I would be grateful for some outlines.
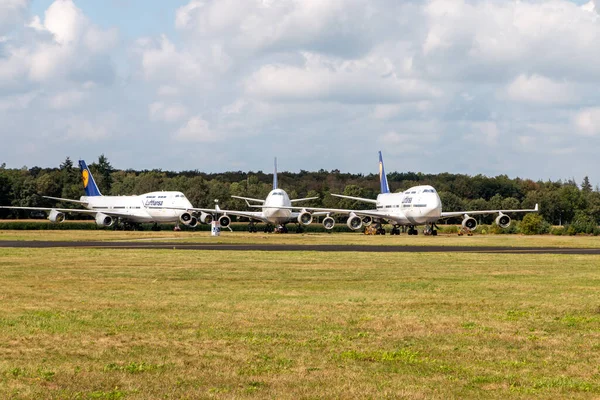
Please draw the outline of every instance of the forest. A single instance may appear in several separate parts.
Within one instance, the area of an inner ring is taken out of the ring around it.
[[[473,176],[449,173],[429,174],[410,172],[388,172],[388,182],[392,191],[398,192],[415,185],[427,184],[435,187],[441,198],[444,211],[532,208],[539,203],[539,214],[548,231],[552,225],[569,227],[571,233],[597,233],[600,222],[600,189],[592,187],[587,175],[579,185],[575,180],[560,181],[536,181],[502,175],[491,177],[480,175]],[[157,170],[116,170],[104,155],[100,155],[97,161],[88,165],[103,195],[126,195],[141,194],[152,191],[174,190],[183,192],[196,207],[213,208],[215,199],[219,200],[220,208],[247,210],[246,202],[229,197],[234,195],[258,198],[265,198],[272,188],[272,173],[233,171],[218,173],[206,173],[198,170],[177,172]],[[78,166],[68,157],[57,168],[24,167],[20,169],[6,168],[5,164],[0,165],[0,205],[39,207],[77,207],[68,203],[58,203],[43,196],[77,199],[84,194]],[[333,170],[305,171],[298,172],[278,172],[279,187],[287,191],[291,198],[319,196],[317,200],[305,201],[306,206],[340,208],[369,208],[369,204],[333,197],[330,193],[343,194],[358,197],[375,198],[379,192],[379,179],[377,174],[354,174]],[[0,218],[40,218],[39,213],[17,210],[0,209]],[[491,224],[495,215],[479,217],[479,223]],[[514,214],[514,220],[520,220],[524,215]]]

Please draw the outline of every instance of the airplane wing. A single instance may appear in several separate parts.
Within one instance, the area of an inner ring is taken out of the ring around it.
[[[320,197],[309,197],[307,198],[291,199],[290,202],[293,203],[303,201],[317,199]]]
[[[48,212],[55,211],[62,213],[80,214],[84,214],[93,216],[99,213],[114,217],[131,217],[131,214],[123,211],[107,210],[98,210],[76,209],[58,208],[36,207],[7,206],[0,206],[0,208],[7,209],[31,210]]]
[[[44,198],[60,201],[69,202],[79,204],[88,204],[88,202],[72,199],[62,198],[47,196],[41,196]]]
[[[276,208],[296,210],[304,211],[309,212],[314,215],[342,214],[346,215],[353,214],[359,216],[369,216],[374,218],[378,218],[389,219],[393,220],[399,216],[396,214],[390,214],[383,211],[377,210],[361,210],[341,209],[327,208],[305,207],[296,206],[288,207],[280,206]],[[263,206],[256,205],[253,207],[263,208],[267,208]]]
[[[376,204],[378,200],[350,196],[335,194],[331,194],[331,196],[347,199],[359,201],[369,203]]]
[[[230,215],[239,216],[247,218],[266,223],[270,222],[264,218],[262,212],[242,211],[231,210],[221,209],[220,208],[216,209],[194,208],[181,208],[181,210],[192,212],[202,212],[211,214]]]
[[[489,210],[467,211],[445,212],[441,212],[441,219],[444,219],[454,217],[462,217],[465,215],[470,215],[468,216],[476,215],[491,214],[500,213],[504,214],[509,213],[521,213],[534,212],[538,212],[538,204],[536,204],[534,209],[507,210]]]

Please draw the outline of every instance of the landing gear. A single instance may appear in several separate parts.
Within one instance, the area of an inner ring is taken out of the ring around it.
[[[279,225],[275,228],[275,232],[278,233],[288,233],[288,229],[287,229],[286,225]]]
[[[437,231],[435,228],[434,224],[430,224],[432,225],[425,225],[424,232],[423,230],[424,235],[428,235],[437,236]]]
[[[173,230],[176,232],[181,231],[181,228],[179,224],[176,224]]]
[[[270,233],[274,231],[274,229],[273,225],[269,224],[266,224],[263,231],[265,232],[263,233]]]
[[[390,230],[390,235],[400,235],[400,229],[398,225],[393,225],[391,231]]]
[[[257,230],[256,226],[254,222],[250,222],[248,226],[248,232],[251,233],[256,233],[257,231]]]
[[[418,231],[417,230],[414,226],[410,226],[407,233],[409,234],[407,235],[418,235]]]
[[[376,230],[375,234],[378,235],[385,235],[386,233],[386,232],[382,225],[378,225],[376,228]]]

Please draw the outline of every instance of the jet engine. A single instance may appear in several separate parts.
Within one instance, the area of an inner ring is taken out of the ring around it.
[[[65,219],[65,214],[56,210],[52,209],[49,214],[48,217],[49,220],[54,223],[60,223],[64,221]]]
[[[496,224],[500,227],[503,228],[507,228],[509,227],[511,222],[511,218],[507,215],[500,213],[496,219],[495,220]]]
[[[304,225],[308,225],[312,223],[313,219],[313,218],[312,214],[306,211],[304,211],[300,213],[297,218],[298,223]]]
[[[198,223],[198,219],[196,217],[192,217],[187,225],[188,226],[192,228],[196,227]]]
[[[207,224],[211,224],[212,223],[214,219],[213,215],[202,212],[201,211],[200,217],[199,219],[201,223]]]
[[[109,227],[113,225],[114,221],[113,217],[110,216],[102,213],[97,213],[95,219],[97,225],[101,227]]]
[[[225,228],[229,226],[231,222],[231,218],[230,217],[226,215],[222,215],[218,220],[221,227]]]
[[[362,222],[364,226],[370,226],[372,224],[373,220],[374,219],[370,216],[365,216],[363,217],[362,218]]]
[[[189,225],[193,217],[189,212],[185,212],[181,214],[179,218],[182,223],[186,225]]]
[[[475,230],[477,226],[477,221],[472,217],[468,217],[470,216],[466,215],[462,222],[462,227],[467,229],[471,231]]]
[[[325,229],[329,230],[333,229],[334,225],[335,225],[335,221],[332,217],[328,216],[322,220],[324,221],[322,222]]]
[[[348,218],[347,222],[347,226],[352,230],[357,230],[361,229],[363,223],[362,219],[358,216],[354,215],[352,215]]]

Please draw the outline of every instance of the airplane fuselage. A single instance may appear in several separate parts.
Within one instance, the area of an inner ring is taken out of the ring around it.
[[[442,208],[441,201],[437,192],[432,186],[426,185],[412,187],[401,193],[383,193],[378,195],[376,205],[377,211],[385,213],[386,216],[397,225],[421,225],[436,222],[441,216]]]
[[[127,220],[140,223],[159,223],[178,222],[181,215],[185,211],[181,209],[192,209],[192,205],[183,193],[174,191],[163,191],[159,192],[152,192],[140,195],[126,196],[82,196],[79,200],[85,203],[85,207],[98,212],[111,211],[126,214]]]
[[[263,204],[263,217],[271,223],[275,225],[279,225],[284,224],[290,221],[292,217],[292,211],[289,209],[283,209],[279,207],[291,207],[292,204],[288,195],[283,189],[274,189],[267,196]]]

